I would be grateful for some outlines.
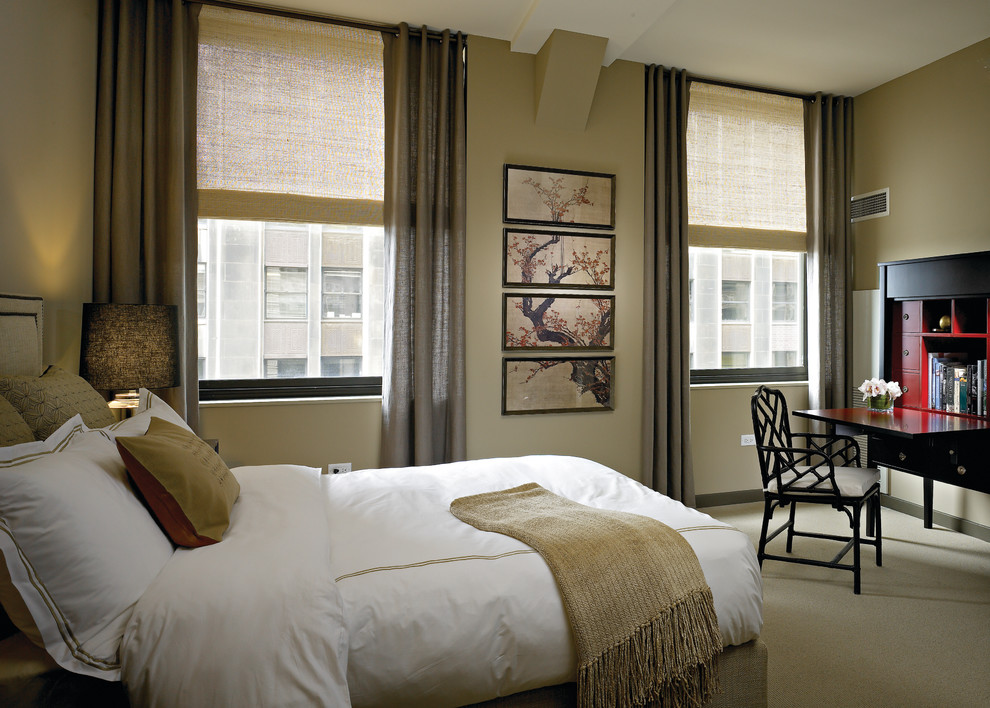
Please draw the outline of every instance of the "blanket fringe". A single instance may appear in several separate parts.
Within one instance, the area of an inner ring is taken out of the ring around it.
[[[578,705],[582,708],[615,708],[619,706],[642,706],[670,708],[699,708],[720,690],[717,668],[717,658],[722,649],[710,588],[705,587],[692,593],[670,607],[626,638],[580,666],[578,670]]]

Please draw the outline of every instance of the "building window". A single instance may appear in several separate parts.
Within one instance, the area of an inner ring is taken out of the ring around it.
[[[772,313],[774,322],[796,322],[798,309],[798,282],[772,282]]]
[[[778,367],[790,367],[797,366],[799,359],[797,351],[775,351],[773,354],[773,366]]]
[[[265,266],[265,319],[306,319],[307,307],[307,268],[274,266]]]
[[[751,282],[735,280],[722,280],[721,284],[722,298],[722,321],[745,322],[750,321],[750,290]]]
[[[324,268],[322,272],[322,306],[324,319],[359,319],[362,315],[362,271],[358,269],[342,269]]]
[[[362,362],[360,357],[325,356],[321,358],[321,375],[325,377],[348,376],[357,376],[361,375]]]
[[[200,390],[202,399],[344,395],[380,393],[384,334],[384,250],[383,241],[384,155],[384,70],[382,34],[358,28],[207,5],[200,12],[197,105],[197,173],[200,248],[197,287],[199,318]]]
[[[722,368],[748,368],[750,363],[750,352],[731,352],[723,351],[721,355]]]
[[[800,99],[697,82],[691,84],[687,137],[689,269],[690,358],[693,382],[800,380],[806,378],[805,267],[806,218],[803,104]]]
[[[207,277],[206,270],[206,262],[197,262],[197,315],[198,319],[203,319],[207,317],[206,306],[207,295],[206,288]]]
[[[265,359],[264,366],[264,374],[265,378],[297,378],[306,376],[306,359],[287,358],[285,359]]]

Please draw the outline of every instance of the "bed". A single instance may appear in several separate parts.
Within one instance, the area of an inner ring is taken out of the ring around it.
[[[165,432],[191,436],[181,418],[152,393],[142,390],[139,411],[129,419],[99,426],[101,411],[61,410],[46,438],[0,447],[0,544],[10,582],[0,600],[18,628],[25,624],[24,608],[8,608],[11,585],[24,602],[30,626],[0,641],[0,702],[44,703],[54,696],[100,696],[101,705],[168,706],[574,706],[575,655],[570,629],[553,576],[539,554],[519,540],[473,528],[450,514],[453,499],[534,482],[559,495],[592,507],[623,510],[659,519],[678,530],[697,555],[714,600],[724,650],[719,667],[723,691],[708,706],[766,706],[766,650],[759,637],[762,620],[762,582],[752,543],[741,533],[595,462],[561,455],[480,460],[431,467],[365,470],[335,476],[297,465],[248,466],[228,471],[238,490],[222,540],[191,548],[174,546],[148,497],[134,492],[139,481],[125,466],[118,443]],[[13,331],[3,327],[6,298],[0,298],[0,352],[13,351],[10,339],[32,334],[21,320]],[[37,340],[15,347],[32,353],[30,370],[18,376],[43,378]]]

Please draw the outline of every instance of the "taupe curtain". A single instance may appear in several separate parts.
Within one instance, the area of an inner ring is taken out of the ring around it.
[[[99,8],[99,51],[95,158],[94,265],[93,301],[97,302],[175,304],[180,310],[181,387],[159,392],[196,430],[198,423],[197,325],[196,294],[197,224],[196,191],[196,106],[197,18],[200,6],[176,0],[101,0]]]
[[[688,202],[686,140],[689,93],[687,72],[650,65],[646,70],[645,255],[644,292],[643,453],[644,481],[658,491],[691,506],[695,504],[691,446],[688,281]]]
[[[853,98],[817,94],[813,101],[805,102],[805,139],[806,143],[808,251],[807,264],[809,407],[814,408],[835,408],[849,405],[851,379],[852,285],[852,239],[850,217]]]
[[[385,187],[384,216],[386,277],[381,462],[383,466],[423,465],[464,459],[466,455],[464,345],[465,139],[464,36],[444,31],[439,39],[428,37],[425,28],[413,32],[403,23],[397,36],[385,34]]]

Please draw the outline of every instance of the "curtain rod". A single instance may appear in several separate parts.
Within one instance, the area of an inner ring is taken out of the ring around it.
[[[814,102],[816,98],[815,94],[803,93],[765,87],[761,86],[692,75],[689,73],[690,80],[707,84],[750,91],[754,91],[811,101]]]
[[[194,4],[209,5],[288,18],[326,23],[398,35],[399,29],[397,25],[385,23],[373,22],[340,17],[324,14],[300,12],[259,4],[235,1],[217,0],[182,0],[188,4]],[[426,35],[432,39],[441,39],[441,32],[429,30]]]

